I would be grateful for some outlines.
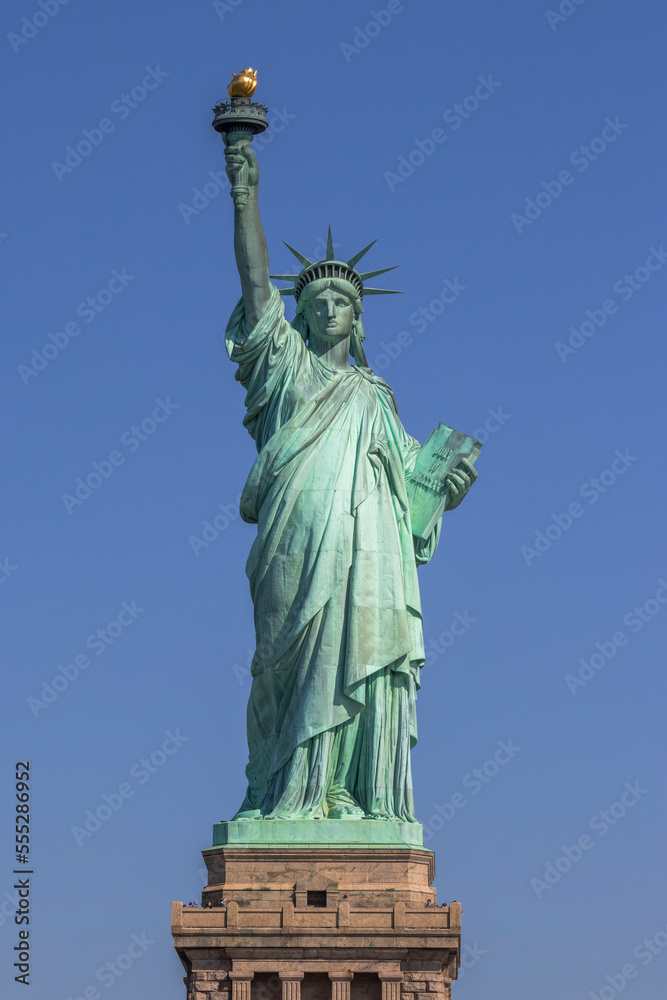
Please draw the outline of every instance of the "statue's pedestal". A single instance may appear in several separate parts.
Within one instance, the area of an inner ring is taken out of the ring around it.
[[[225,843],[203,851],[208,871],[208,884],[203,894],[203,907],[211,900],[213,908],[186,908],[180,903],[172,903],[172,930],[175,946],[186,971],[187,1000],[449,1000],[452,979],[456,978],[460,947],[460,905],[454,901],[448,907],[426,908],[427,899],[437,902],[432,883],[434,876],[434,854],[422,848],[389,844],[318,846],[280,846]],[[223,896],[229,900],[226,910],[218,906]],[[376,829],[386,824],[376,821],[367,821]],[[323,828],[332,821],[314,822]],[[256,829],[266,823],[249,823]]]
[[[213,846],[264,847],[352,847],[359,848],[380,846],[389,848],[404,847],[423,849],[423,828],[421,824],[389,820],[383,821],[364,819],[328,819],[324,820],[302,819],[287,820],[243,820],[223,821],[213,826]]]

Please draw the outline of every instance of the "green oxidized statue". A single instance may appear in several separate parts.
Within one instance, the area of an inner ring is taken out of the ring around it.
[[[258,211],[258,165],[249,143],[222,132],[229,180],[243,196],[235,199],[234,244],[243,293],[226,330],[226,346],[246,393],[245,424],[260,452],[242,494],[241,517],[259,527],[247,564],[253,603],[257,643],[247,717],[249,752],[247,795],[235,819],[384,819],[415,822],[409,753],[416,740],[415,700],[424,653],[417,566],[431,560],[440,536],[442,510],[458,506],[477,474],[461,450],[434,479],[433,462],[445,462],[445,450],[431,449],[430,466],[419,473],[421,447],[403,428],[390,387],[369,369],[363,349],[362,299],[380,291],[364,287],[364,282],[383,271],[361,273],[354,268],[368,247],[346,262],[335,260],[330,232],[325,261],[313,262],[293,250],[304,269],[295,275],[270,276],[294,283],[282,292],[297,299],[294,322],[286,321],[280,292],[270,281],[267,247]],[[435,512],[426,538],[412,532],[416,484]],[[466,453],[474,458],[478,452],[470,443]]]

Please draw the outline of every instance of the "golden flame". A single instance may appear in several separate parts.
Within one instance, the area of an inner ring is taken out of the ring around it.
[[[253,95],[257,85],[257,70],[253,71],[251,67],[236,74],[232,73],[232,80],[228,86],[227,91],[230,97],[241,96],[251,97]]]

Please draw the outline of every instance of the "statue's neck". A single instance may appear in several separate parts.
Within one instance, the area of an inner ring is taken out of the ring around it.
[[[350,360],[350,336],[336,342],[322,340],[310,334],[308,344],[309,348],[322,362],[326,366],[335,370],[347,369],[351,367]]]

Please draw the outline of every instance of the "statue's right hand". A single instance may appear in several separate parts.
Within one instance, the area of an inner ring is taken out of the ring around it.
[[[247,165],[248,169],[247,184],[249,188],[256,188],[259,180],[259,167],[254,153],[248,140],[237,143],[230,142],[227,133],[221,133],[225,147],[226,173],[231,185],[235,183],[242,168]]]

